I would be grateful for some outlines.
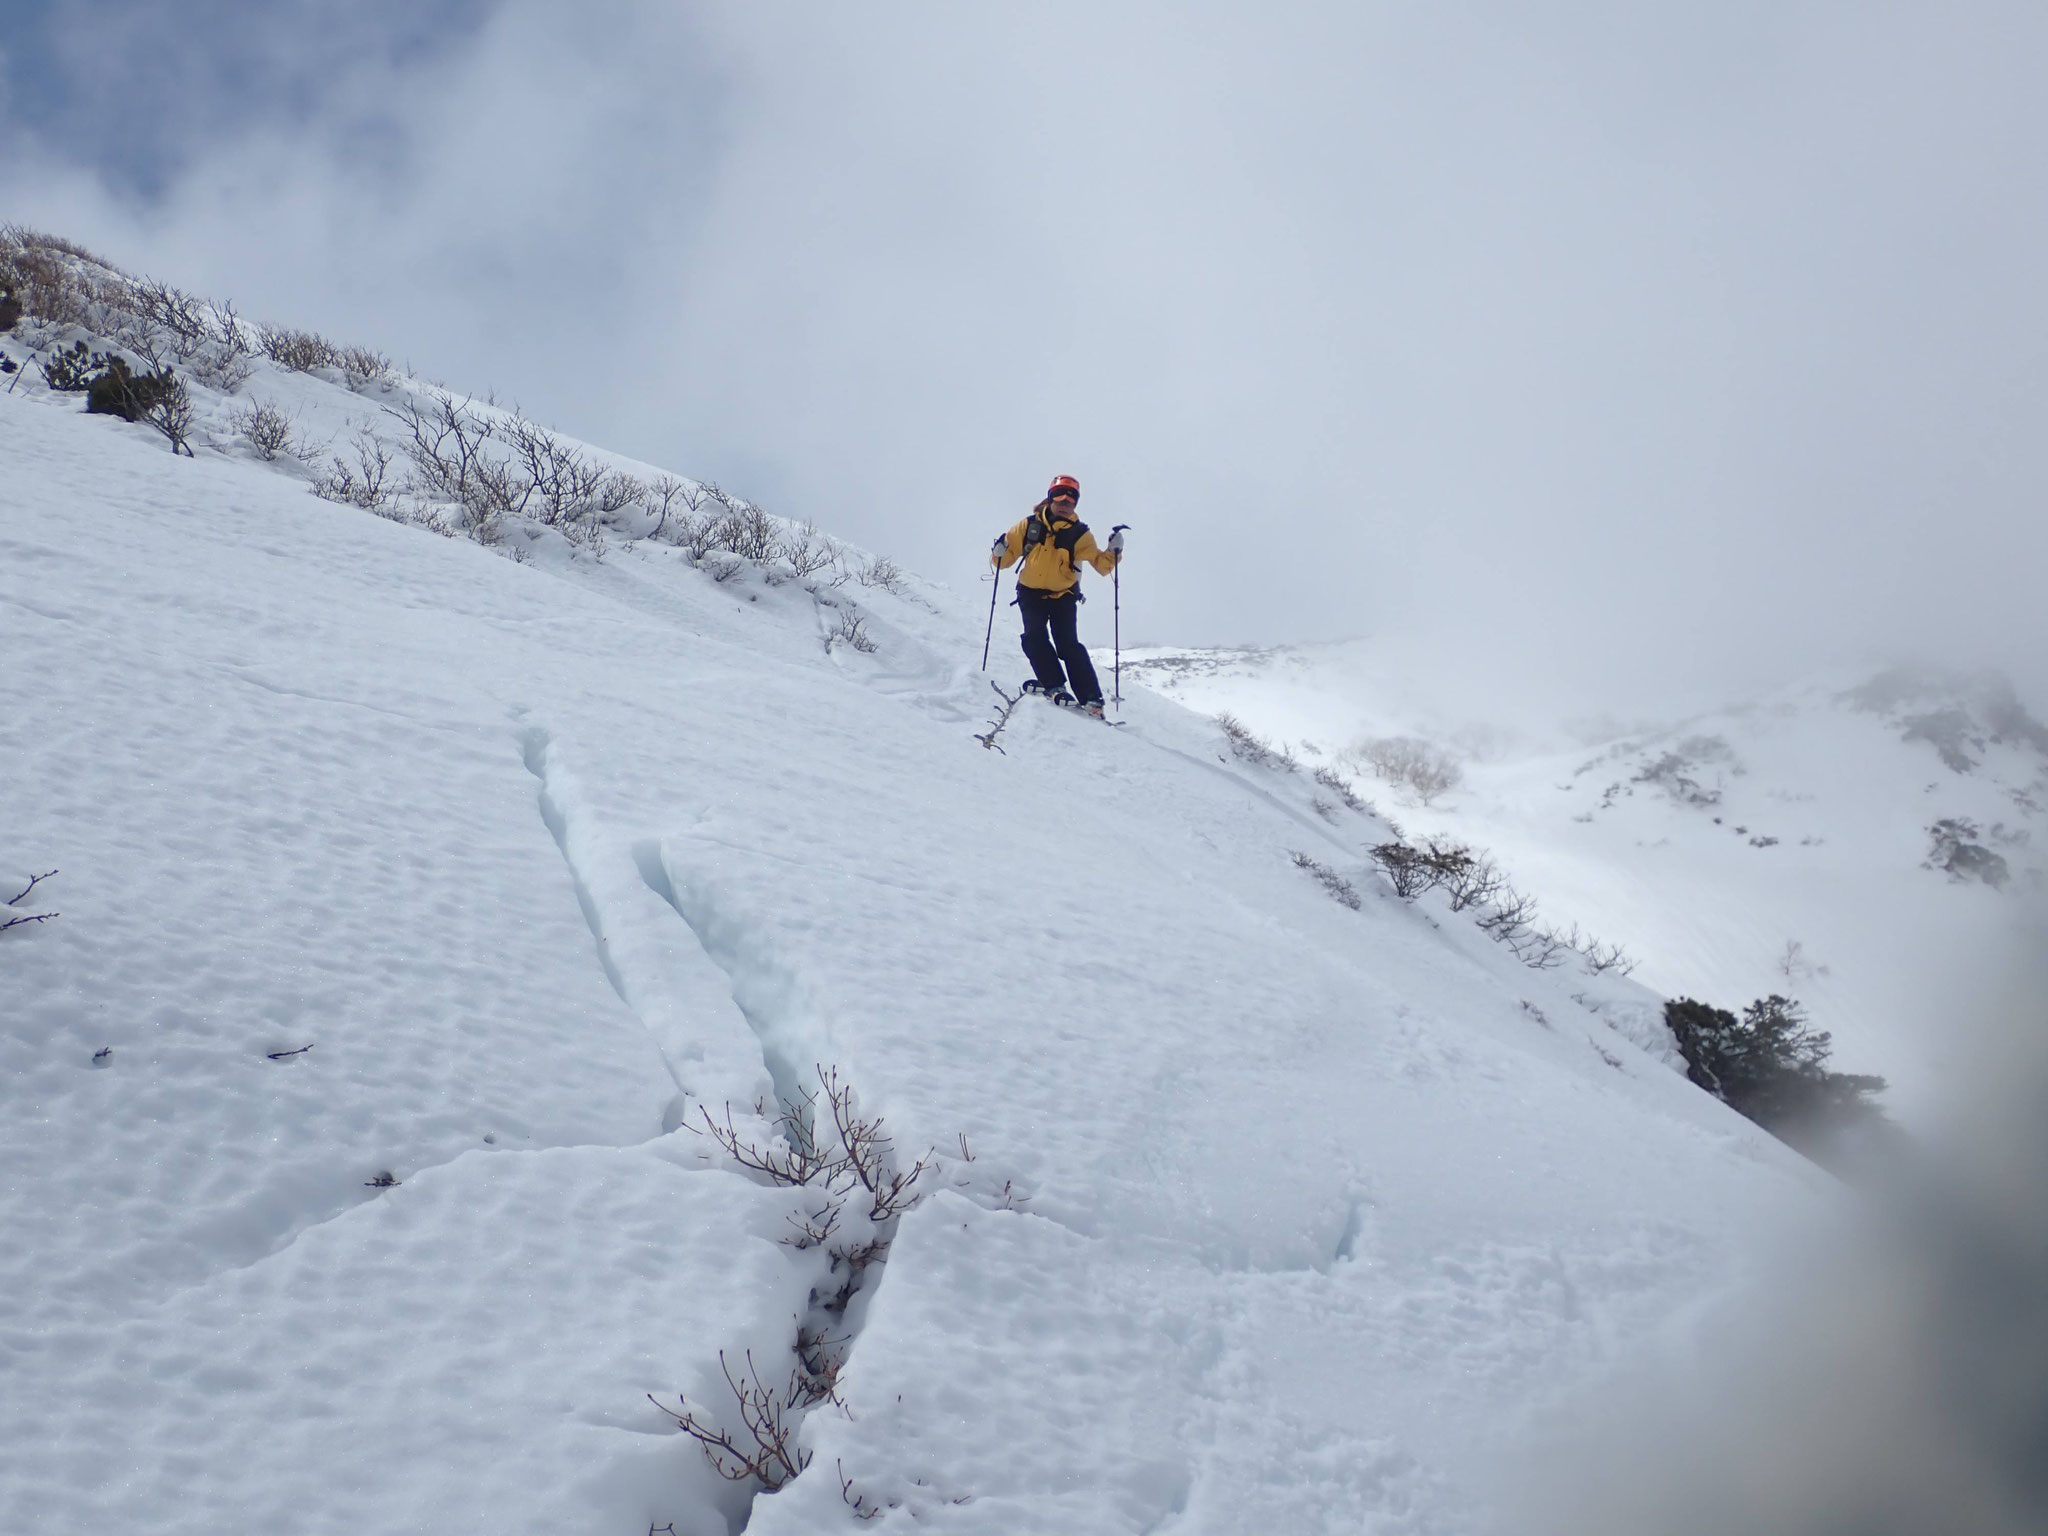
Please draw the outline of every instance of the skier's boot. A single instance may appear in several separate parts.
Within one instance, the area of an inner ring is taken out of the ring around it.
[[[1033,678],[1025,680],[1021,686],[1021,693],[1025,695],[1050,696],[1049,691],[1035,676]]]
[[[1052,703],[1064,707],[1072,707],[1076,703],[1074,696],[1064,688],[1054,690],[1050,696]]]
[[[1098,699],[1079,705],[1080,710],[1098,720],[1105,720],[1104,703]]]

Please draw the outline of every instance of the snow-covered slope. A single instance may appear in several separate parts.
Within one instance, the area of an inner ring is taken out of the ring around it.
[[[874,651],[835,642],[851,598],[766,563],[716,569],[660,542],[514,561],[316,498],[275,468],[208,451],[176,459],[150,434],[27,391],[0,401],[0,868],[59,871],[13,910],[62,914],[0,935],[0,1350],[0,1530],[678,1535],[854,1529],[865,1512],[955,1532],[1451,1532],[1477,1519],[1493,1459],[1530,1411],[1712,1292],[1771,1209],[1815,1198],[1817,1175],[1673,1072],[1649,992],[1611,976],[1529,972],[1443,908],[1398,902],[1364,866],[1383,823],[1314,804],[1314,785],[1233,759],[1211,722],[1140,694],[1119,731],[1033,704],[984,748],[993,697],[975,668],[983,602],[910,583],[858,591]],[[824,1068],[886,1122],[899,1174],[932,1148],[914,1209],[876,1221],[841,1180],[838,1234],[806,1244],[830,1194],[754,1178],[684,1121],[732,1120],[743,1144]],[[745,1437],[724,1368],[771,1387],[790,1378],[800,1331],[845,1358],[832,1400],[790,1419],[804,1472],[773,1495],[720,1479],[663,1405]],[[849,1240],[890,1242],[884,1263],[848,1260]],[[1357,893],[1335,901],[1297,852]]]
[[[1911,1114],[1939,1088],[1952,1047],[1951,1002],[1932,990],[2006,938],[2025,910],[2015,897],[2040,887],[2044,863],[2032,837],[2048,804],[2048,733],[1999,678],[1898,669],[1811,681],[1759,703],[1658,725],[1586,725],[1547,733],[1478,727],[1436,712],[1363,642],[1265,651],[1146,651],[1127,661],[1125,676],[1204,713],[1231,712],[1314,764],[1337,765],[1414,834],[1453,836],[1490,851],[1554,921],[1620,944],[1641,963],[1635,976],[1666,995],[1692,994],[1731,1009],[1770,991],[1797,997],[1835,1038],[1837,1067],[1889,1075],[1894,1104]],[[1463,781],[1425,806],[1404,786],[1379,779],[1349,750],[1364,738],[1427,738],[1457,759]]]

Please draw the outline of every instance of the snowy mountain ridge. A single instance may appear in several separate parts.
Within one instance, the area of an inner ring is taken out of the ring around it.
[[[1639,976],[1665,995],[1692,994],[1732,1007],[1767,992],[1796,993],[1834,1035],[1845,1065],[1886,1074],[1909,1106],[1944,1072],[1945,1042],[1926,1033],[1927,981],[2021,919],[2016,895],[2041,889],[2048,867],[2034,838],[2048,797],[2048,731],[2000,675],[1898,666],[1791,686],[1770,698],[1658,725],[1590,722],[1539,732],[1457,724],[1403,694],[1401,679],[1362,644],[1240,652],[1145,650],[1126,663],[1131,676],[1203,712],[1229,711],[1312,763],[1337,767],[1419,833],[1460,838],[1491,851],[1558,924],[1576,924],[1636,957]],[[1404,737],[1436,743],[1458,783],[1420,804],[1411,786],[1377,777],[1358,743]]]
[[[1758,1230],[1828,1198],[1826,1179],[1674,1072],[1655,993],[1615,973],[1525,968],[1436,895],[1400,901],[1368,861],[1386,819],[1331,802],[1310,777],[1241,758],[1213,722],[1140,691],[1119,731],[1028,701],[985,749],[994,696],[975,666],[986,605],[842,550],[806,573],[792,523],[750,553],[657,532],[643,502],[550,520],[445,497],[403,522],[305,491],[312,473],[224,428],[260,391],[314,434],[393,431],[364,401],[447,395],[254,360],[240,380],[191,381],[193,455],[32,380],[0,399],[0,802],[8,868],[53,870],[20,909],[62,915],[1,934],[0,1134],[10,1246],[0,1258],[0,1522],[10,1530],[804,1533],[900,1519],[956,1532],[1463,1532],[1485,1524],[1502,1456],[1574,1384],[1652,1345],[1735,1277]],[[648,486],[661,472],[557,441]]]

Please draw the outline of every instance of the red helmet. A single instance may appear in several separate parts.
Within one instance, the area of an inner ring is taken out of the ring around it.
[[[1047,493],[1048,501],[1064,493],[1069,494],[1078,502],[1080,491],[1078,480],[1072,476],[1061,474],[1053,479]]]

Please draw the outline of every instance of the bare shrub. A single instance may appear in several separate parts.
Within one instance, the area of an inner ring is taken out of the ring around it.
[[[1291,773],[1297,771],[1298,765],[1291,755],[1267,742],[1234,716],[1226,712],[1217,714],[1214,719],[1223,732],[1233,755],[1239,759],[1259,767],[1274,768]]]
[[[553,526],[594,513],[608,471],[587,459],[575,446],[515,412],[500,431],[516,463],[533,489],[541,522]]]
[[[812,523],[806,522],[793,528],[780,543],[780,557],[789,564],[797,578],[806,578],[834,563],[838,553],[831,541],[823,536]]]
[[[335,365],[342,372],[350,388],[359,391],[370,383],[384,380],[392,376],[391,364],[388,357],[372,349],[356,346],[345,346],[335,350]]]
[[[1538,926],[1526,929],[1502,940],[1519,962],[1533,969],[1545,970],[1557,967],[1574,951],[1564,937],[1544,927]]]
[[[353,466],[338,455],[332,459],[330,472],[314,481],[312,491],[324,499],[375,511],[384,507],[387,501],[386,482],[392,461],[388,448],[370,433],[359,430],[354,438],[355,460]]]
[[[413,469],[412,491],[428,500],[457,503],[464,509],[473,538],[482,543],[496,542],[502,518],[522,511],[532,483],[516,483],[505,466],[492,460],[485,450],[492,434],[487,423],[469,411],[469,397],[458,404],[450,394],[429,394],[424,406],[416,395],[382,409],[406,428],[407,440],[403,446]]]
[[[867,1118],[859,1112],[853,1088],[841,1080],[837,1070],[820,1066],[817,1070],[844,1153],[845,1165],[870,1197],[869,1220],[884,1223],[908,1209],[920,1198],[915,1188],[928,1166],[934,1149],[929,1149],[906,1171],[898,1171],[893,1155],[893,1139],[886,1133],[882,1117]]]
[[[842,1164],[837,1150],[818,1141],[817,1092],[803,1088],[795,1102],[782,1102],[769,1124],[774,1137],[765,1148],[747,1140],[734,1124],[731,1104],[726,1104],[724,1122],[714,1120],[706,1106],[698,1106],[703,1129],[685,1122],[685,1128],[696,1134],[706,1135],[739,1166],[763,1176],[773,1185],[802,1186],[828,1181]]]
[[[1462,772],[1455,760],[1447,753],[1425,741],[1411,737],[1365,738],[1345,754],[1368,767],[1384,781],[1408,787],[1422,804],[1428,805],[1461,782]]]
[[[766,1491],[775,1491],[802,1473],[809,1464],[813,1453],[792,1443],[803,1411],[832,1396],[831,1386],[822,1386],[797,1362],[787,1382],[777,1387],[765,1384],[749,1350],[745,1368],[736,1378],[722,1350],[719,1364],[735,1403],[739,1430],[720,1428],[715,1418],[694,1407],[679,1393],[677,1408],[671,1409],[649,1394],[649,1400],[701,1446],[710,1464],[725,1478],[734,1482],[753,1481]]]
[[[875,652],[879,645],[867,632],[865,616],[850,608],[844,608],[839,611],[839,619],[836,627],[827,637],[826,644],[828,653],[834,644],[844,642],[858,652],[866,654]]]
[[[1504,888],[1478,920],[1479,927],[1490,936],[1501,942],[1511,942],[1523,931],[1534,925],[1537,912],[1537,903],[1525,893],[1509,886]]]
[[[686,495],[689,489],[684,482],[672,476],[664,474],[642,486],[640,501],[642,508],[656,519],[654,526],[645,536],[659,539],[672,516],[677,513],[678,508],[688,505]]]
[[[34,230],[20,225],[10,224],[0,227],[0,241],[16,245],[28,250],[59,253],[71,256],[109,271],[118,271],[112,264],[80,244],[65,237]]]
[[[131,286],[132,303],[139,318],[170,334],[182,355],[189,356],[214,340],[208,309],[204,302],[165,282],[154,279],[141,279]]]
[[[1316,767],[1313,776],[1315,782],[1335,795],[1344,806],[1354,812],[1367,815],[1373,814],[1373,807],[1356,793],[1346,778],[1331,767],[1325,765]]]
[[[700,513],[692,512],[678,518],[675,539],[693,561],[700,563],[720,547],[722,516],[709,512]]]
[[[323,337],[314,333],[263,324],[259,329],[260,345],[272,363],[292,371],[309,373],[320,368],[340,368],[342,359],[340,350]]]
[[[1447,865],[1442,883],[1447,893],[1451,910],[1455,912],[1492,903],[1506,887],[1505,878],[1490,856],[1471,850],[1460,848],[1461,861]]]
[[[273,402],[257,401],[229,415],[229,425],[246,439],[258,456],[267,462],[274,461],[282,455],[293,454],[294,419]]]
[[[720,540],[723,547],[744,560],[763,561],[773,558],[777,551],[778,539],[773,519],[755,504],[743,501],[732,501],[721,523]]]
[[[159,375],[168,381],[155,399],[145,408],[142,419],[164,436],[174,451],[188,457],[196,457],[189,441],[196,418],[196,408],[183,382],[171,373]]]
[[[878,556],[853,571],[853,579],[862,586],[883,590],[895,596],[905,596],[906,582],[903,572],[892,560]]]
[[[628,507],[640,504],[647,493],[647,488],[639,479],[614,469],[606,475],[598,486],[594,509],[598,517],[609,519]]]
[[[0,227],[0,284],[20,303],[25,315],[53,326],[88,325],[93,316],[97,286],[66,257],[74,257],[104,268],[104,264],[69,242],[12,225]]]
[[[1355,887],[1335,871],[1304,852],[1297,851],[1290,854],[1294,866],[1308,871],[1331,897],[1352,910],[1359,910],[1362,906],[1362,899]]]
[[[1624,976],[1632,974],[1638,963],[1633,957],[1629,956],[1621,945],[1606,943],[1589,937],[1578,950],[1588,970],[1594,974],[1602,974],[1612,971]]]
[[[1443,885],[1456,886],[1473,878],[1477,858],[1471,850],[1455,843],[1428,840],[1418,847],[1395,838],[1372,848],[1369,854],[1402,899],[1413,901],[1428,891]]]

